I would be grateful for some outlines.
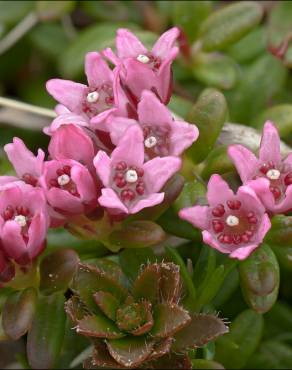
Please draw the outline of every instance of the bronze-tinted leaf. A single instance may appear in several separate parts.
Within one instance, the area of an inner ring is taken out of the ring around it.
[[[217,317],[212,315],[202,314],[194,314],[191,321],[184,329],[177,333],[174,337],[175,340],[172,347],[172,350],[177,351],[187,350],[189,348],[193,348],[200,347],[206,344],[210,341],[215,339],[220,336],[228,332],[228,328],[221,319]]]
[[[161,263],[160,268],[161,276],[159,281],[160,295],[161,300],[172,303],[177,303],[180,296],[182,286],[180,276],[180,270],[179,266],[172,263]]]
[[[185,354],[179,354],[171,353],[159,358],[158,360],[150,361],[152,362],[148,362],[141,368],[152,369],[170,369],[183,369],[185,370],[192,369],[192,364],[190,358]]]
[[[89,313],[85,306],[80,300],[77,296],[72,296],[65,304],[65,311],[72,321],[73,323],[77,324],[79,320],[81,320],[84,316],[89,314]]]
[[[77,269],[79,259],[78,255],[74,250],[70,249],[62,249],[57,251],[50,254],[43,259],[40,265],[40,289],[46,294],[50,294],[57,291],[66,291]]]
[[[80,263],[78,270],[73,280],[71,288],[80,298],[88,307],[92,311],[97,313],[100,312],[95,302],[93,297],[94,293],[99,291],[103,291],[111,293],[117,299],[120,301],[126,298],[127,292],[125,288],[116,280],[111,276],[110,276],[104,271],[95,266]]]
[[[94,299],[96,303],[98,306],[106,316],[112,320],[115,320],[116,314],[116,312],[119,306],[119,302],[111,293],[102,291],[98,292],[94,294]]]
[[[83,319],[79,321],[76,329],[77,333],[87,336],[91,337],[102,338],[109,338],[111,339],[122,338],[125,334],[120,331],[113,322],[104,315],[100,314],[101,315],[93,315],[84,317]]]
[[[96,344],[93,352],[92,363],[97,368],[105,368],[116,369],[123,368],[123,366],[122,366],[115,361],[111,356],[109,352],[105,343],[101,342],[100,342]]]
[[[139,275],[133,285],[132,291],[133,295],[136,300],[145,299],[153,304],[157,301],[159,292],[159,284],[158,284],[160,276],[160,264],[152,264],[151,265],[147,265],[144,269]]]
[[[168,353],[169,353],[173,342],[173,338],[171,337],[167,337],[169,338],[164,338],[162,339],[158,342],[156,342],[153,348],[153,350],[150,356],[149,355],[149,359],[153,360],[163,356]]]
[[[156,337],[164,338],[172,335],[180,330],[184,327],[191,321],[191,317],[189,316],[188,312],[181,307],[175,304],[166,303],[162,303],[157,305],[154,309],[154,325],[151,331],[151,335]]]
[[[5,332],[11,339],[16,340],[18,339],[27,332],[31,325],[31,324],[35,310],[37,298],[37,291],[33,288],[28,288],[21,292],[16,292],[11,294],[7,299],[5,304],[3,308],[2,316],[2,320],[3,328]]]
[[[151,354],[154,343],[154,341],[148,341],[144,335],[143,337],[127,337],[119,339],[114,340],[110,340],[106,342],[109,351],[111,355],[119,364],[124,366],[128,368],[133,368],[137,367],[143,363],[149,356]]]
[[[129,332],[135,335],[141,335],[147,332],[152,328],[153,324],[153,318],[151,312],[151,306],[152,308],[151,302],[143,301],[138,303],[133,302],[129,303],[127,302],[117,310],[116,315],[116,322],[119,329],[124,331]]]

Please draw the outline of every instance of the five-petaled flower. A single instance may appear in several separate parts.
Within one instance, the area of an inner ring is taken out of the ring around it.
[[[129,127],[110,157],[103,151],[99,151],[94,160],[97,173],[103,184],[102,194],[99,198],[99,204],[115,213],[134,214],[146,207],[151,207],[162,202],[164,198],[164,194],[161,190],[167,180],[179,170],[181,165],[181,160],[177,157],[169,156],[161,158],[157,157],[145,163],[144,162],[144,137],[141,129],[137,124]]]
[[[268,211],[273,214],[284,213],[292,209],[292,152],[284,160],[281,156],[280,149],[280,138],[277,129],[272,122],[268,121],[264,125],[262,138],[259,153],[259,159],[252,152],[241,145],[231,145],[228,150],[228,154],[234,163],[243,183],[246,184],[254,190]]]
[[[203,230],[203,240],[207,244],[223,253],[229,254],[231,258],[236,258],[241,260],[247,258],[253,250],[259,246],[271,225],[268,215],[265,213],[265,209],[253,190],[247,186],[240,186],[236,194],[231,190],[226,182],[218,175],[212,175],[209,181],[207,194],[208,206],[195,206],[183,209],[179,212],[179,216],[183,219],[188,221],[194,226]]]

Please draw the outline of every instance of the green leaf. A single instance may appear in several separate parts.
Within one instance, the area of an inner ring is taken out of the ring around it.
[[[133,281],[136,279],[143,264],[156,263],[158,258],[155,255],[152,249],[148,248],[132,248],[130,249],[126,249],[119,253],[119,261],[124,273],[126,274],[129,279]]]
[[[195,369],[222,369],[224,370],[224,367],[220,364],[217,362],[208,360],[200,359],[195,359],[197,360],[192,360],[192,368]]]
[[[125,334],[119,330],[112,320],[109,319],[101,314],[99,315],[94,315],[85,317],[79,321],[76,329],[78,333],[86,336],[98,338],[102,338],[115,339],[121,338],[125,336]]]
[[[168,105],[168,108],[176,114],[183,118],[185,118],[189,112],[192,106],[192,102],[178,95],[174,94],[172,94],[172,96]]]
[[[28,361],[31,367],[37,369],[46,369],[53,368],[57,361],[60,353],[64,336],[66,318],[64,308],[64,304],[65,300],[63,294],[59,293],[49,296],[40,297],[38,301],[35,315],[30,329],[28,333],[27,342],[27,351]]]
[[[242,292],[248,305],[256,311],[260,313],[264,313],[271,309],[271,308],[277,299],[279,287],[280,275],[279,268],[277,260],[272,250],[267,245],[263,245],[255,251],[251,256],[239,264],[239,268]]]
[[[240,369],[244,367],[247,362],[258,346],[262,335],[263,325],[263,319],[261,315],[252,310],[246,310],[236,317],[236,319],[230,324],[230,332],[217,340],[215,360],[222,364],[226,368]]]
[[[157,301],[159,292],[159,286],[158,282],[160,277],[160,269],[159,264],[155,264],[147,265],[139,275],[133,284],[132,291],[133,297],[137,300],[144,299],[152,303],[154,303]]]
[[[43,259],[40,265],[40,289],[46,294],[50,294],[54,292],[61,291],[66,291],[78,267],[79,259],[78,254],[74,250],[68,249],[63,249],[59,251],[54,252],[47,256]]]
[[[213,13],[205,20],[201,26],[200,33],[203,49],[207,51],[221,50],[242,38],[259,23],[263,15],[263,10],[261,5],[257,3],[249,1],[246,1],[228,5],[222,8]]]
[[[210,13],[212,9],[212,5],[211,1],[173,1],[168,4],[172,9],[172,21],[176,26],[180,26],[187,36],[190,42],[194,41],[198,34],[199,28],[201,24]]]
[[[278,334],[290,334],[292,331],[292,311],[291,306],[283,301],[277,301],[270,311],[265,315],[265,330],[268,330],[269,337],[272,337]]]
[[[166,235],[161,227],[157,224],[151,221],[144,221],[132,221],[131,223],[123,225],[122,229],[114,231],[109,235],[110,243],[116,245],[121,248],[141,248],[151,246],[157,244],[165,239]]]
[[[184,186],[179,196],[176,200],[173,205],[173,208],[178,212],[182,209],[188,207],[194,206],[196,204],[201,204],[207,201],[205,197],[206,193],[206,185],[202,182],[196,179],[192,181],[185,182]]]
[[[149,341],[143,336],[139,337],[129,337],[113,340],[108,340],[106,343],[109,351],[112,357],[121,365],[128,367],[136,367],[146,360],[149,355],[151,354],[154,343],[154,341]]]
[[[50,21],[55,20],[60,18],[64,15],[71,12],[74,9],[75,5],[75,1],[71,1],[67,0],[64,1],[60,0],[55,1],[49,0],[51,1],[37,1],[36,4],[36,11],[38,16],[41,21]]]
[[[93,355],[93,366],[96,366],[101,368],[105,367],[111,369],[118,369],[123,367],[117,363],[111,356],[107,348],[106,344],[102,342],[97,342],[94,348]],[[88,367],[82,366],[87,369]]]
[[[8,296],[2,312],[2,322],[3,328],[8,337],[14,340],[17,340],[27,332],[31,325],[34,315],[37,298],[37,291],[33,288],[28,288],[20,292],[15,292]]]
[[[9,25],[14,24],[23,19],[28,12],[32,9],[34,5],[34,1],[10,1],[8,2],[4,0],[0,1],[0,23],[3,23]]]
[[[227,154],[227,146],[223,145],[215,148],[209,153],[204,162],[204,167],[201,174],[202,178],[208,180],[212,174],[216,173],[217,174],[223,174],[233,170],[234,168],[233,164]]]
[[[196,163],[201,162],[209,153],[212,149],[220,133],[227,116],[227,105],[223,94],[215,89],[205,89],[199,97],[195,105],[194,105],[187,118],[187,122],[194,123],[198,128],[200,133],[198,139],[187,151],[188,156]]]
[[[166,338],[172,336],[183,328],[188,325],[191,320],[190,316],[189,316],[188,312],[181,307],[175,304],[165,303],[160,303],[154,307],[153,314],[154,321],[154,325],[150,332],[152,336],[162,338]]]
[[[216,53],[204,54],[206,53],[199,53],[196,57],[192,65],[192,70],[194,77],[205,85],[221,89],[227,90],[233,88],[237,82],[239,78],[239,68],[232,58],[222,54]]]
[[[107,292],[100,291],[96,293],[95,292],[94,297],[95,301],[98,306],[105,315],[112,320],[115,320],[116,316],[116,312],[119,306],[119,302],[112,294]]]
[[[203,346],[212,340],[214,340],[220,336],[224,334],[228,333],[228,329],[222,320],[217,317],[212,315],[202,314],[194,314],[191,318],[191,322],[183,329],[174,336],[174,340],[172,350],[176,352],[180,352],[189,349]]]

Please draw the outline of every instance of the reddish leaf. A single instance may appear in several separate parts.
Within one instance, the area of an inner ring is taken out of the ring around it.
[[[159,284],[158,284],[160,276],[160,264],[150,264],[152,265],[147,265],[144,269],[139,275],[133,285],[133,290],[132,288],[133,295],[136,300],[144,299],[152,303],[154,303],[157,301],[159,292]]]
[[[147,362],[143,367],[147,369],[177,369],[183,369],[185,370],[192,369],[192,364],[189,358],[186,354],[179,354],[171,353],[159,358],[158,360],[150,361],[152,362]]]
[[[172,303],[177,303],[180,296],[182,286],[180,276],[180,270],[179,266],[172,263],[163,263],[160,265],[161,277],[159,283],[161,300]]]
[[[116,316],[116,312],[119,306],[119,302],[112,294],[107,292],[100,291],[94,294],[94,299],[96,303],[101,310],[106,316],[112,320],[115,320]]]
[[[93,356],[92,361],[93,365],[97,367],[98,368],[105,368],[116,369],[123,368],[123,366],[122,366],[115,361],[111,356],[107,348],[106,344],[105,344],[101,342],[97,344],[96,344],[93,352]]]
[[[101,338],[108,338],[113,339],[118,338],[122,338],[125,334],[121,332],[111,320],[101,314],[100,316],[94,315],[84,317],[83,319],[79,321],[76,329],[77,333],[87,336]]]
[[[89,313],[83,303],[79,300],[77,296],[72,296],[65,304],[65,311],[70,318],[73,323],[77,324],[79,320],[81,320],[84,316],[89,314]]]

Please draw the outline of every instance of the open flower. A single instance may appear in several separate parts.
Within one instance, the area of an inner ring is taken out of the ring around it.
[[[32,186],[37,186],[38,182],[38,179],[42,173],[45,155],[45,154],[40,148],[36,157],[30,150],[29,151],[22,140],[18,138],[14,138],[12,143],[8,144],[4,146],[4,150],[13,166],[19,179]]]
[[[104,151],[99,151],[94,159],[94,163],[97,173],[105,187],[102,190],[102,194],[98,202],[105,207],[120,213],[133,214],[138,212],[145,207],[151,207],[162,202],[164,198],[164,193],[159,192],[168,179],[176,172],[180,169],[181,163],[179,158],[170,156],[162,158],[156,158],[144,163],[144,139],[142,130],[138,125],[130,126],[116,148],[112,153],[110,158]]]
[[[145,159],[148,160],[158,156],[162,157],[170,155],[174,156],[178,156],[196,140],[199,134],[197,127],[184,121],[174,120],[171,113],[165,105],[161,103],[154,93],[147,90],[143,91],[141,101],[139,102],[137,111],[138,115],[138,121],[131,119],[120,117],[111,117],[107,125],[113,143],[117,145],[119,141],[128,127],[135,124],[139,124],[143,130],[144,138]]]
[[[88,123],[93,116],[98,116],[101,121],[106,120],[107,117],[116,110],[117,106],[121,107],[121,101],[120,97],[121,91],[117,91],[114,86],[114,74],[98,52],[91,52],[86,54],[85,63],[85,71],[88,82],[88,86],[83,84],[67,80],[57,79],[52,79],[47,82],[46,86],[47,90],[61,105],[65,106],[65,108],[58,106],[56,111],[61,113],[61,117],[56,119],[58,121],[53,121],[52,128],[47,128],[45,132],[50,134],[58,126],[65,122],[75,122],[79,125],[84,126]]]
[[[0,198],[0,237],[3,250],[7,257],[13,259],[20,264],[26,264],[39,255],[45,246],[45,242],[48,225],[48,219],[46,201],[43,190],[29,186],[23,187],[15,186],[1,191]]]
[[[126,29],[118,29],[116,40],[117,56],[109,49],[104,50],[103,54],[113,63],[118,66],[122,85],[132,102],[137,104],[141,96],[143,90],[147,89],[156,93],[160,98],[163,103],[168,103],[171,93],[172,83],[171,64],[176,57],[179,51],[178,47],[174,46],[180,32],[178,28],[174,27],[163,34],[154,45],[150,52],[133,33]]]
[[[271,225],[268,215],[265,213],[265,209],[253,190],[247,186],[240,186],[235,195],[224,180],[218,175],[213,175],[210,179],[208,185],[207,199],[210,206],[196,206],[183,209],[179,212],[179,216],[193,225],[203,230],[203,240],[207,244],[223,253],[230,254],[230,257],[242,260],[248,257],[252,251],[259,246]]]
[[[256,193],[268,211],[272,213],[281,213],[286,212],[292,209],[292,152],[284,160],[281,156],[280,149],[280,139],[278,131],[271,121],[267,121],[264,126],[262,138],[259,153],[259,159],[252,152],[241,145],[231,145],[228,150],[229,157],[232,159],[243,183],[249,185]]]
[[[46,198],[50,206],[56,211],[62,214],[70,216],[71,215],[81,214],[91,209],[97,202],[97,188],[89,170],[78,162],[68,159],[62,160],[54,160],[45,162],[43,174],[40,180],[41,185],[45,191]]]

